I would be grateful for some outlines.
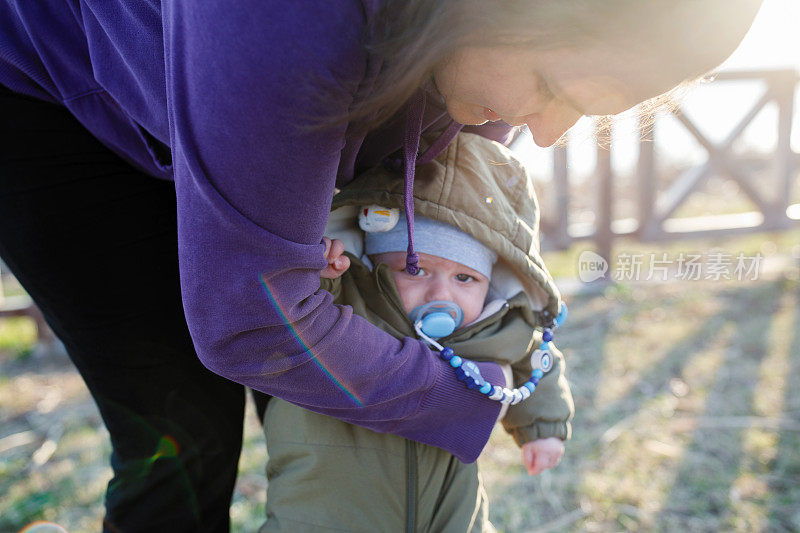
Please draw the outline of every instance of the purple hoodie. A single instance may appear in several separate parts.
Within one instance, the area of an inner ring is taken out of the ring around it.
[[[475,460],[486,442],[501,406],[457,382],[453,371],[418,340],[393,338],[352,313],[351,308],[333,305],[330,294],[319,290],[319,272],[325,265],[321,241],[335,185],[348,182],[356,174],[403,146],[403,120],[365,135],[352,124],[312,129],[320,117],[344,114],[355,99],[369,94],[380,67],[364,50],[361,35],[377,8],[372,1],[273,1],[259,0],[183,2],[100,0],[7,0],[0,4],[0,83],[18,92],[64,105],[103,143],[146,173],[174,181],[177,189],[180,273],[185,312],[197,351],[204,364],[218,374],[317,412],[382,432],[389,432],[446,449],[467,463]],[[435,94],[423,112],[422,128],[446,126],[450,121]],[[491,382],[504,384],[499,366],[486,362],[480,369]]]

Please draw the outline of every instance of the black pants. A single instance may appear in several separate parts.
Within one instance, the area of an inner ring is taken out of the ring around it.
[[[240,450],[245,396],[243,387],[207,371],[197,359],[185,323],[178,280],[175,191],[172,183],[145,176],[104,147],[61,107],[11,93],[0,86],[0,255],[40,308],[49,324],[62,340],[98,406],[111,437],[113,477],[107,489],[105,531],[228,531],[230,503]],[[258,398],[262,410],[267,397]]]

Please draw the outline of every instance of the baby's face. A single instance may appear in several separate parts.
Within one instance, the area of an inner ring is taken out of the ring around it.
[[[372,256],[373,264],[386,263],[390,268],[406,313],[410,313],[416,307],[435,300],[444,300],[456,303],[464,313],[462,324],[466,325],[477,319],[483,308],[490,281],[483,275],[474,270],[454,261],[419,252],[419,272],[412,276],[406,272],[406,252],[389,252]]]

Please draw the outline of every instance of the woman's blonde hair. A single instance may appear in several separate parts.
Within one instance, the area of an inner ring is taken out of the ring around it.
[[[396,113],[418,88],[431,77],[434,68],[459,48],[466,46],[512,46],[527,45],[537,49],[576,48],[591,46],[627,46],[655,32],[671,37],[691,25],[690,15],[700,9],[719,14],[727,4],[758,3],[762,0],[389,0],[368,27],[365,45],[373,60],[381,61],[381,71],[370,94],[353,105],[346,116],[334,117],[334,121],[359,122],[369,129],[381,124]],[[671,101],[670,97],[655,99],[650,108]]]

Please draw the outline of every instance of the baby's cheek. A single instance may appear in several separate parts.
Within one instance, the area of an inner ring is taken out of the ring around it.
[[[416,299],[414,287],[396,274],[394,277],[396,286],[405,311],[408,315],[415,307],[425,302],[416,303]]]
[[[461,306],[464,316],[463,324],[469,324],[478,318],[483,310],[488,289],[488,286],[477,285],[471,290]]]
[[[477,305],[473,299],[469,301],[463,302],[460,306],[464,315],[462,323],[465,325],[470,323],[477,319],[482,309],[482,303]]]

